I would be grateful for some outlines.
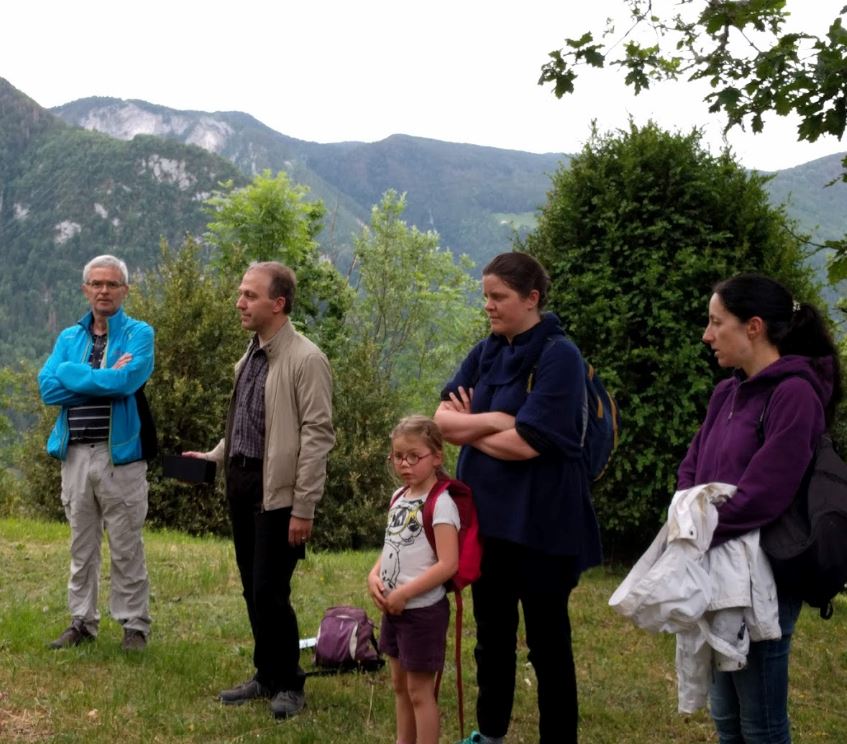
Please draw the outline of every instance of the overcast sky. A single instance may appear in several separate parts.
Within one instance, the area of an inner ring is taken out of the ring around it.
[[[715,152],[721,145],[722,118],[709,114],[701,99],[707,90],[688,84],[670,84],[634,98],[614,70],[592,71],[577,81],[577,94],[557,101],[549,88],[536,85],[546,53],[588,29],[602,30],[606,16],[621,12],[622,0],[432,0],[412,2],[401,0],[202,0],[148,0],[142,3],[119,0],[6,0],[0,12],[0,76],[46,108],[93,95],[140,99],[177,109],[247,112],[277,131],[293,137],[320,142],[375,141],[396,133],[535,152],[577,152],[587,139],[592,119],[604,130],[625,126],[630,115],[640,124],[651,117],[664,127],[686,131],[695,125],[704,127],[708,144]],[[732,132],[727,139],[744,165],[765,170],[781,169],[847,149],[847,143],[828,138],[813,144],[796,142],[796,122],[772,116],[761,135]],[[846,0],[787,0],[799,28],[822,35]]]

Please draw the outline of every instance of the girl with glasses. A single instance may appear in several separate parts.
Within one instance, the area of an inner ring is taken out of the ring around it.
[[[460,517],[457,507],[446,491],[437,496],[432,520],[435,543],[435,551],[425,533],[423,521],[424,504],[436,483],[444,476],[441,432],[433,421],[425,416],[411,416],[401,420],[391,434],[392,449],[388,459],[403,485],[391,498],[383,552],[368,576],[368,590],[375,604],[383,613],[380,635],[380,650],[388,655],[395,698],[397,744],[437,744],[439,737],[439,711],[435,694],[436,674],[443,669],[450,610],[444,585],[456,572],[458,566]]]

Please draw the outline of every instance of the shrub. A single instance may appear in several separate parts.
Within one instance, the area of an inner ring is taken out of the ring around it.
[[[703,416],[712,388],[727,373],[718,369],[700,339],[705,323],[711,287],[719,280],[743,270],[759,270],[784,282],[799,298],[821,304],[805,264],[800,241],[785,229],[787,219],[783,210],[769,205],[763,177],[747,173],[727,151],[715,157],[702,148],[699,133],[671,134],[651,124],[612,134],[593,134],[581,153],[555,174],[547,203],[541,210],[537,229],[517,246],[544,262],[553,281],[549,307],[560,314],[567,331],[616,395],[624,416],[621,444],[609,471],[593,492],[609,555],[641,549],[655,533],[675,488],[677,467]]]

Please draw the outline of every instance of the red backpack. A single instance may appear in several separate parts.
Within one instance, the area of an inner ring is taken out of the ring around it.
[[[444,491],[448,489],[458,511],[460,520],[458,566],[456,574],[444,584],[448,591],[459,591],[479,579],[482,551],[477,514],[470,487],[463,482],[440,475],[431,489],[423,506],[422,515],[423,529],[433,551],[437,554],[433,523],[435,506],[438,498]],[[404,486],[394,496],[391,502],[391,506],[408,490]]]
[[[464,718],[461,655],[461,643],[463,604],[461,590],[479,578],[482,554],[482,546],[476,509],[470,487],[464,483],[440,474],[438,479],[430,491],[424,504],[422,512],[423,529],[433,551],[437,554],[433,523],[434,513],[437,498],[447,489],[458,509],[460,521],[458,566],[456,574],[444,584],[448,591],[453,591],[456,603],[456,622],[455,657],[457,681],[458,711],[461,736],[464,740]],[[442,672],[438,672],[436,679],[435,695],[437,699],[440,686]],[[400,489],[392,500],[392,505],[407,489]]]

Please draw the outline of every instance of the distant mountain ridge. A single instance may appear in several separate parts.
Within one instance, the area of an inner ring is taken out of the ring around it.
[[[840,238],[847,232],[847,184],[842,179],[842,161],[844,154],[834,154],[817,159],[795,167],[771,173],[773,177],[768,186],[773,202],[779,204],[785,204],[789,214],[799,221],[804,230],[815,233],[818,242]]]
[[[439,233],[443,245],[459,253],[467,253],[479,263],[509,248],[515,230],[524,230],[533,222],[535,210],[544,203],[551,176],[567,156],[559,154],[543,155],[399,135],[374,143],[350,142],[322,144],[295,139],[274,131],[245,113],[180,111],[142,101],[107,98],[86,98],[51,109],[56,115],[71,124],[98,131],[123,140],[139,134],[150,134],[202,146],[232,161],[248,177],[269,167],[273,172],[285,170],[293,181],[307,185],[327,206],[329,224],[321,238],[322,248],[342,265],[348,261],[353,237],[369,221],[371,209],[389,187],[408,194],[406,220],[423,230],[434,229]]]
[[[322,239],[328,253],[344,262],[352,233],[368,220],[370,210],[388,187],[408,193],[407,220],[422,229],[436,229],[444,244],[458,252],[468,252],[479,264],[510,246],[513,232],[532,228],[537,210],[545,201],[552,173],[571,156],[556,153],[541,155],[399,135],[374,143],[350,142],[323,144],[294,139],[273,130],[245,113],[180,111],[142,101],[111,98],[86,98],[52,109],[65,121],[127,140],[140,133],[161,136],[201,146],[230,160],[248,177],[268,167],[274,172],[285,169],[294,181],[306,184],[328,207],[333,227]],[[847,234],[847,184],[840,181],[842,155],[832,155],[774,173],[767,187],[775,204],[785,204],[787,212],[817,244]],[[824,264],[825,253],[812,259],[819,268]]]
[[[471,256],[480,268],[494,254],[510,248],[514,234],[533,229],[538,208],[545,204],[551,176],[570,156],[552,153],[544,155],[447,142],[398,134],[374,143],[350,142],[323,144],[287,137],[242,112],[178,111],[146,102],[106,98],[85,98],[47,111],[0,77],[0,262],[0,365],[18,356],[36,359],[45,354],[57,330],[72,322],[84,306],[79,291],[80,268],[90,256],[109,251],[125,257],[134,271],[156,265],[160,236],[178,246],[186,232],[201,235],[208,220],[202,201],[225,179],[240,185],[263,169],[285,170],[294,182],[305,184],[328,207],[320,247],[343,269],[350,265],[353,237],[369,222],[371,209],[389,187],[408,194],[406,220],[420,229],[437,229],[443,246]],[[773,174],[768,186],[775,202],[787,201],[787,211],[817,243],[847,233],[847,184],[824,185],[840,175],[840,156],[831,156]],[[824,253],[811,258],[819,271],[823,271]]]
[[[144,135],[127,142],[69,125],[42,108],[4,80],[0,78],[0,264],[0,364],[16,358],[38,359],[48,350],[56,332],[77,318],[84,306],[80,290],[82,266],[92,256],[107,252],[122,255],[134,271],[155,266],[161,237],[178,246],[187,232],[201,235],[209,218],[202,204],[223,179],[246,184],[247,178],[229,161],[200,148]]]

